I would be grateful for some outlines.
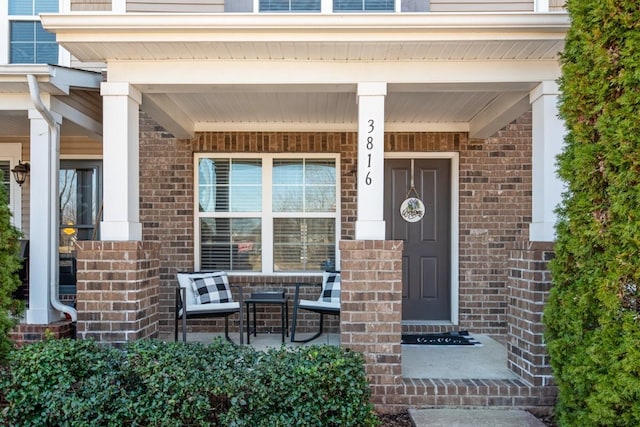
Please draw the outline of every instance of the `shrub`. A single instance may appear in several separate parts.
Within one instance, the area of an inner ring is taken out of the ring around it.
[[[562,66],[560,114],[567,126],[566,146],[559,160],[559,173],[567,187],[560,209],[555,258],[551,264],[554,285],[544,314],[545,332],[555,379],[559,388],[557,419],[562,426],[640,426],[640,327],[640,208],[640,33],[640,11],[637,1],[568,0],[567,7],[572,21],[562,58]]]
[[[102,426],[139,425],[154,426],[375,426],[377,421],[372,408],[361,355],[329,346],[281,349],[259,352],[247,347],[240,347],[218,340],[209,345],[173,343],[150,340],[132,343],[119,350],[89,341],[52,340],[27,346],[11,353],[7,369],[0,376],[0,388],[7,405],[0,417],[0,422],[11,425]]]
[[[0,364],[4,360],[13,345],[8,336],[17,323],[17,319],[22,312],[24,307],[22,303],[13,298],[14,293],[21,284],[18,273],[21,266],[20,251],[20,241],[21,234],[11,223],[11,213],[7,202],[8,198],[4,184],[4,174],[0,170]]]

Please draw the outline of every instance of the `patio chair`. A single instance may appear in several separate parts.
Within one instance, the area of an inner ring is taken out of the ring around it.
[[[313,340],[319,337],[323,331],[323,323],[324,315],[340,316],[340,272],[336,271],[328,271],[323,273],[323,280],[321,284],[296,284],[293,308],[293,315],[291,333],[291,342],[300,342],[305,343]],[[299,310],[304,310],[319,313],[320,317],[319,331],[309,338],[298,340],[295,339],[298,313]],[[300,299],[300,289],[304,286],[321,286],[321,292],[318,300],[310,300]]]
[[[225,318],[225,337],[228,341],[233,342],[229,336],[229,317],[237,313],[239,321],[239,330],[240,344],[243,344],[243,294],[241,286],[233,286],[229,284],[227,273],[223,271],[214,271],[210,272],[181,272],[177,273],[174,340],[178,341],[178,323],[181,318],[183,341],[186,342],[187,330],[187,319],[204,318]],[[238,301],[233,300],[231,288],[238,288]]]

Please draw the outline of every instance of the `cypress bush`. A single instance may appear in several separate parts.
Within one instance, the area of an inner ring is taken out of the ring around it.
[[[566,147],[558,160],[559,174],[567,186],[558,214],[556,256],[550,266],[554,284],[544,313],[545,335],[559,392],[556,414],[559,424],[569,426],[640,426],[640,230],[640,9],[637,0],[567,0],[571,23],[562,57],[560,114],[567,124]]]
[[[14,328],[23,309],[23,304],[14,298],[14,293],[21,284],[18,273],[21,266],[20,251],[20,240],[21,234],[11,223],[12,215],[9,209],[7,193],[4,184],[4,174],[0,170],[0,365],[13,345],[8,336],[9,332]]]

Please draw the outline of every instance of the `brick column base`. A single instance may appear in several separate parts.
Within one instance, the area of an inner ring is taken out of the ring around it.
[[[341,345],[364,354],[366,362],[365,368],[372,388],[372,401],[378,410],[385,411],[406,398],[401,394],[403,390],[401,356],[402,284],[402,241],[358,241],[340,241],[341,259],[341,305],[340,328]]]
[[[158,337],[159,299],[159,244],[155,242],[123,241],[116,242],[106,241],[77,241],[77,307],[78,313],[77,330],[78,338],[92,338],[99,342],[116,345],[140,339]]]
[[[45,340],[47,338],[53,338],[57,339],[64,338],[71,338],[75,337],[75,327],[72,321],[68,320],[64,320],[50,324],[18,324],[9,335],[9,337],[18,348],[26,344],[33,343]]]
[[[517,374],[525,381],[534,386],[547,386],[553,384],[552,374],[547,352],[543,337],[544,330],[542,320],[544,306],[549,294],[552,284],[548,266],[548,262],[554,257],[553,244],[544,242],[525,242],[515,246],[510,252],[509,288],[508,323],[508,367]]]

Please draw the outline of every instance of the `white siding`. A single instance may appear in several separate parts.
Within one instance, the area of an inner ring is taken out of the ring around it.
[[[71,0],[71,12],[84,11],[111,11],[112,5],[112,0]]]
[[[532,12],[534,9],[534,0],[431,0],[431,12]]]
[[[192,12],[201,13],[219,13],[224,12],[224,0],[185,0],[181,1],[177,0],[127,0],[127,12],[155,12],[178,13],[188,13]]]

